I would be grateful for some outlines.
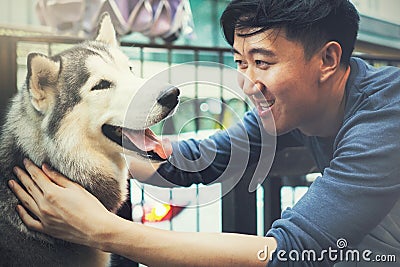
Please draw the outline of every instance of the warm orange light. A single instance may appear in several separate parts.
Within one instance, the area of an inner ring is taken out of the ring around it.
[[[145,213],[144,217],[144,221],[149,222],[158,222],[167,219],[166,217],[170,217],[171,216],[167,216],[171,210],[171,205],[167,204],[157,204],[156,206],[152,207],[150,211]]]
[[[169,204],[165,204],[157,203],[159,204],[147,205],[143,205],[143,210],[142,223],[149,222],[160,222],[164,221],[171,220],[181,212],[185,207],[186,206],[177,206]]]

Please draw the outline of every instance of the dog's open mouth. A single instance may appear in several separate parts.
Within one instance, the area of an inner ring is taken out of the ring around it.
[[[102,125],[102,132],[107,138],[128,150],[138,153],[141,156],[150,159],[154,161],[164,161],[167,157],[163,149],[160,141],[152,131],[148,128],[141,130],[133,130],[125,128],[119,126],[115,126],[107,124]]]

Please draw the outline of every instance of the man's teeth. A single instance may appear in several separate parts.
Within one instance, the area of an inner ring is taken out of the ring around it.
[[[265,102],[259,103],[259,106],[263,109],[267,109],[271,107],[275,102],[275,100],[272,100],[268,101],[268,100]]]

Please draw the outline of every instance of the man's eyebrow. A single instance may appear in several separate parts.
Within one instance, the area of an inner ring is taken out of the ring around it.
[[[248,53],[253,55],[255,54],[259,54],[270,57],[276,57],[276,55],[272,50],[261,48],[252,48]],[[231,51],[234,55],[235,54],[241,55],[241,53],[234,48],[232,48]]]
[[[232,54],[239,54],[240,56],[240,53],[234,48],[232,48],[231,51]]]
[[[252,55],[256,54],[260,54],[265,56],[274,57],[277,55],[271,50],[262,48],[252,48],[249,52],[249,54],[253,54]]]

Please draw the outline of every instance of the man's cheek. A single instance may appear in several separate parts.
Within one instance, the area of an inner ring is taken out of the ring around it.
[[[237,80],[239,86],[243,91],[244,87],[246,78],[245,78],[244,74],[243,74],[238,71]]]

